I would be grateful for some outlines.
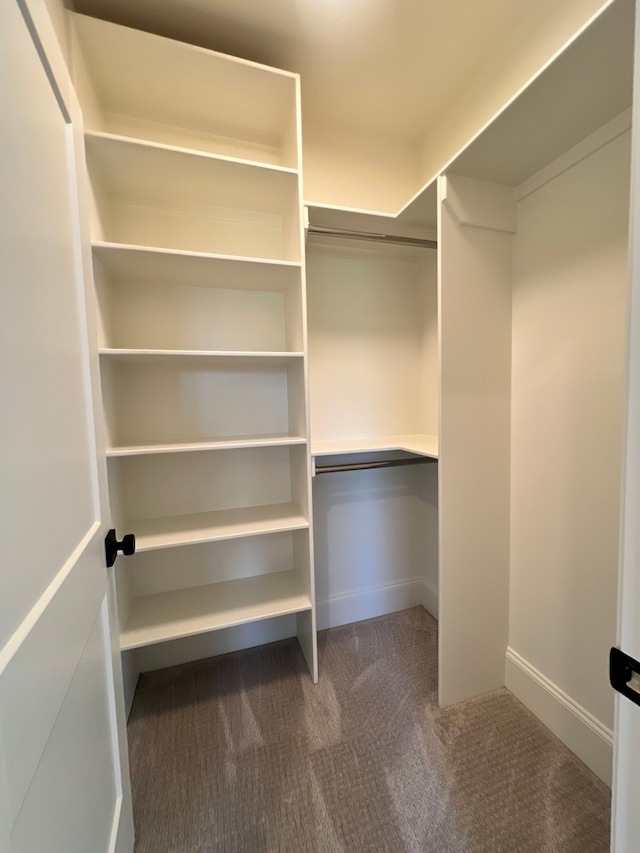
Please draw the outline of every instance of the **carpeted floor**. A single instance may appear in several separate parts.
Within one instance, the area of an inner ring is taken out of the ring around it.
[[[609,790],[504,689],[443,711],[436,704],[437,624],[421,607],[320,633],[320,683],[314,687],[295,639],[144,675],[140,679],[129,723],[130,753],[138,853],[307,853],[340,853],[423,851],[437,853],[604,853],[609,850]]]

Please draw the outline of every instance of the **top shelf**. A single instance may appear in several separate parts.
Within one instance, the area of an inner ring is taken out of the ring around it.
[[[297,75],[227,56],[198,47],[74,13],[73,73],[87,128],[210,153],[296,169],[299,165],[299,145],[296,106],[298,95]]]

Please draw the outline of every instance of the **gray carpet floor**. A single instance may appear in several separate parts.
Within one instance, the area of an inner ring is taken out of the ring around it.
[[[314,687],[295,639],[140,676],[129,724],[130,753],[138,853],[260,853],[264,851],[336,853],[426,851],[438,853],[603,853],[609,849],[609,790],[504,688],[446,710],[437,709],[437,624],[421,607],[320,633],[320,683]]]

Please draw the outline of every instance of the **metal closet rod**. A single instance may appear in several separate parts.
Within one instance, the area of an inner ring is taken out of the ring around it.
[[[359,231],[336,228],[331,228],[314,225],[309,225],[308,230],[308,234],[314,234],[341,238],[356,239],[382,243],[401,245],[422,248],[437,249],[437,241],[420,238],[390,235],[380,233]]]
[[[383,460],[368,462],[317,466],[314,473],[318,474],[361,470],[423,464],[433,463],[437,461],[429,457],[418,457],[414,458],[389,460]]]

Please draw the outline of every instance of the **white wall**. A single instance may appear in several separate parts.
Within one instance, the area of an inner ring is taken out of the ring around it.
[[[352,622],[424,603],[434,614],[437,591],[437,464],[318,475],[314,481],[314,517],[315,563],[319,629]]]
[[[303,103],[303,143],[304,197],[308,204],[330,205],[395,214],[419,190],[419,147],[396,139],[386,139],[355,131],[324,124],[317,126],[304,121],[304,107]]]
[[[394,247],[380,247],[363,242],[314,239],[307,245],[307,271],[311,424],[312,439],[323,440],[437,432],[438,374],[436,252]],[[438,557],[437,464],[412,467],[317,475],[313,487],[318,623],[320,628],[351,622],[423,603],[436,614]]]
[[[550,726],[554,724],[536,704],[534,685],[525,686],[529,675],[545,685],[603,735],[612,726],[613,694],[608,683],[608,650],[615,641],[616,618],[620,481],[626,328],[629,135],[628,131],[520,201],[514,260],[512,380],[511,551],[509,655],[515,656],[516,669],[507,667],[507,684],[524,691],[521,696]],[[568,743],[579,749],[571,732],[558,732]]]
[[[307,245],[307,272],[311,433],[314,441],[437,432],[437,344],[436,257],[434,251],[391,247],[382,247],[360,241],[313,238]]]

